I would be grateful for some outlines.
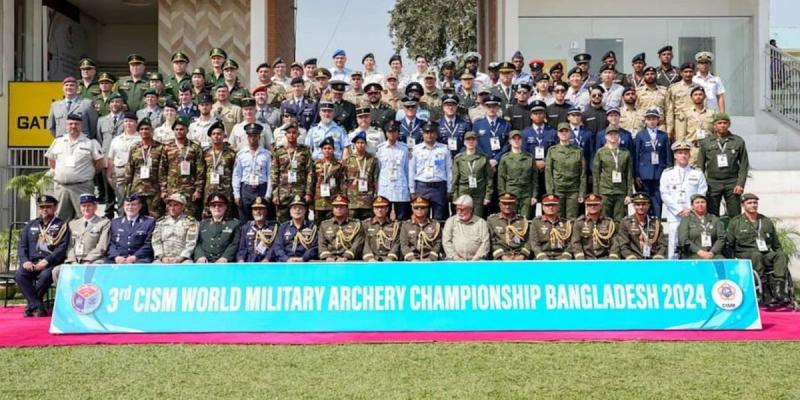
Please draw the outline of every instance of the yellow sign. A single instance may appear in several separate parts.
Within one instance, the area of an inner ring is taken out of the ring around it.
[[[63,98],[62,82],[9,82],[8,87],[8,143],[9,147],[49,147],[53,140],[53,137],[48,129],[48,116],[51,103]]]

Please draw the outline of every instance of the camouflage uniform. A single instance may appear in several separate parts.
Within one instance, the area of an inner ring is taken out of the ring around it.
[[[127,181],[127,194],[138,193],[142,198],[142,203],[146,205],[149,215],[155,218],[160,218],[164,210],[164,204],[161,199],[161,195],[160,180],[164,176],[160,175],[162,155],[164,151],[164,146],[156,142],[146,150],[144,146],[140,141],[131,151],[125,173]],[[146,170],[148,175],[145,179],[141,176],[142,168],[148,165],[150,166]],[[144,155],[147,154],[149,163],[145,161]]]
[[[282,102],[286,99],[287,95],[286,90],[283,85],[274,83],[271,81],[265,85],[266,89],[266,103],[273,107],[279,108]]]
[[[529,222],[524,216],[517,214],[511,219],[506,219],[500,212],[489,216],[487,221],[491,235],[492,251],[492,258],[498,260],[505,256],[515,256],[522,255],[526,260],[531,255],[527,245],[528,240]]]
[[[426,223],[421,225],[410,220],[404,221],[401,227],[400,241],[401,249],[405,261],[416,260],[425,260],[434,261],[438,260],[444,256],[442,252],[442,227],[440,222],[429,218]]]
[[[442,93],[438,89],[434,89],[436,90],[429,91],[422,95],[419,102],[425,104],[424,108],[430,112],[430,116],[429,120],[433,121],[437,121],[442,118]]]
[[[298,144],[294,153],[291,156],[286,147],[280,147],[275,150],[272,160],[271,171],[271,178],[273,191],[270,195],[273,199],[277,198],[277,202],[274,202],[277,213],[277,221],[282,222],[288,221],[290,218],[289,208],[293,199],[297,194],[303,199],[307,193],[309,174],[312,168],[311,152],[307,146]],[[289,175],[290,170],[294,170],[293,176],[296,180],[290,183],[289,179]],[[292,157],[295,157],[293,169]]]
[[[182,257],[186,263],[192,262],[192,256],[197,243],[199,231],[199,222],[191,216],[181,215],[175,218],[168,215],[159,219],[156,223],[152,238],[152,244],[155,262],[159,262],[162,257]]]
[[[335,218],[331,218],[322,222],[318,231],[319,243],[319,258],[323,260],[330,257],[337,258],[341,257],[350,260],[355,260],[360,258],[365,239],[363,229],[360,221],[355,219],[347,218],[340,224]]]
[[[572,234],[571,246],[571,250],[576,260],[613,259],[619,259],[619,252],[617,243],[614,237],[616,233],[616,224],[613,219],[600,216],[597,221],[590,220],[585,216],[581,216],[575,221]]]
[[[337,195],[342,193],[344,189],[344,166],[338,161],[334,160],[330,163],[326,163],[322,158],[314,162],[313,169],[309,171],[309,176],[307,180],[306,193],[313,194],[313,207],[315,214],[315,221],[321,221],[330,218],[332,208],[331,201]],[[324,183],[330,185],[330,196],[322,197],[321,187]]]
[[[237,152],[232,149],[228,143],[223,143],[223,148],[221,154],[216,154],[213,147],[205,150],[203,157],[205,168],[205,175],[203,192],[206,196],[211,193],[218,192],[223,193],[228,199],[228,204],[234,204],[233,190],[232,185],[232,176]],[[236,207],[228,207],[227,213],[229,217],[234,217],[237,211]],[[218,180],[219,184],[214,182]],[[207,206],[204,204],[203,209]]]
[[[359,107],[368,103],[367,95],[363,90],[359,92],[355,92],[353,89],[344,93],[343,99],[352,103],[357,107]]]
[[[627,260],[646,259],[665,259],[667,255],[667,237],[664,233],[661,221],[652,216],[646,216],[647,222],[644,227],[638,224],[635,214],[624,218],[620,224],[620,229],[616,236],[620,256]]]
[[[161,193],[164,198],[174,193],[180,193],[187,197],[187,202],[184,213],[198,218],[201,211],[201,205],[191,200],[192,196],[197,190],[201,195],[205,184],[206,170],[202,147],[197,144],[187,140],[183,148],[179,148],[174,141],[164,146],[159,167],[159,174],[162,178],[160,182]],[[188,173],[182,175],[181,164],[184,160],[190,163],[190,167]]]
[[[397,110],[401,109],[402,107],[401,101],[404,96],[399,90],[394,91],[384,90],[382,97],[382,102],[388,104],[392,109]]]
[[[345,194],[349,199],[349,207],[351,217],[359,220],[372,217],[372,203],[377,190],[378,174],[379,172],[376,158],[366,152],[363,160],[359,160],[356,154],[351,155],[345,163]],[[366,187],[363,187],[362,181],[366,181]],[[359,165],[360,162],[363,166],[363,172]],[[362,188],[367,189],[362,192]]]
[[[171,95],[173,99],[178,99],[180,88],[185,82],[191,86],[191,74],[186,73],[184,76],[179,79],[174,75],[170,76],[165,83],[165,90]]]
[[[400,221],[392,221],[387,218],[384,221],[380,222],[374,218],[362,220],[362,226],[365,233],[365,240],[362,259],[365,261],[398,261],[400,254],[400,246],[399,233],[401,225]]]
[[[556,222],[545,221],[541,216],[535,218],[531,223],[529,234],[529,241],[528,245],[532,253],[533,258],[537,260],[568,260],[573,258],[570,252],[570,244],[573,226],[571,221],[557,217]]]

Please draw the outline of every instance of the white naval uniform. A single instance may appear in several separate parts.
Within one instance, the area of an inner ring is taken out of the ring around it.
[[[660,179],[660,189],[662,201],[665,209],[669,230],[669,241],[668,254],[670,259],[677,258],[676,250],[677,234],[677,228],[681,220],[679,213],[683,210],[691,207],[691,196],[697,193],[706,194],[708,189],[707,183],[702,171],[689,166],[685,167],[681,167],[675,166],[664,170]]]

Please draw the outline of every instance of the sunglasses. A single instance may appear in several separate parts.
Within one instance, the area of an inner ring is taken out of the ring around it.
[[[428,209],[428,207],[422,206],[414,206],[416,207],[411,207],[415,210],[419,210]]]

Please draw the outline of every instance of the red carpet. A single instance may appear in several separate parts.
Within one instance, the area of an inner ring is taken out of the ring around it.
[[[52,335],[48,333],[51,318],[23,318],[21,307],[0,308],[0,347],[55,346],[105,344],[171,344],[176,343],[199,344],[327,344],[360,343],[431,342],[495,342],[499,341],[518,342],[553,341],[773,341],[800,340],[800,312],[762,312],[761,316],[764,329],[760,331],[550,331],[460,332],[375,332],[353,333],[231,333],[181,334],[108,334]]]

